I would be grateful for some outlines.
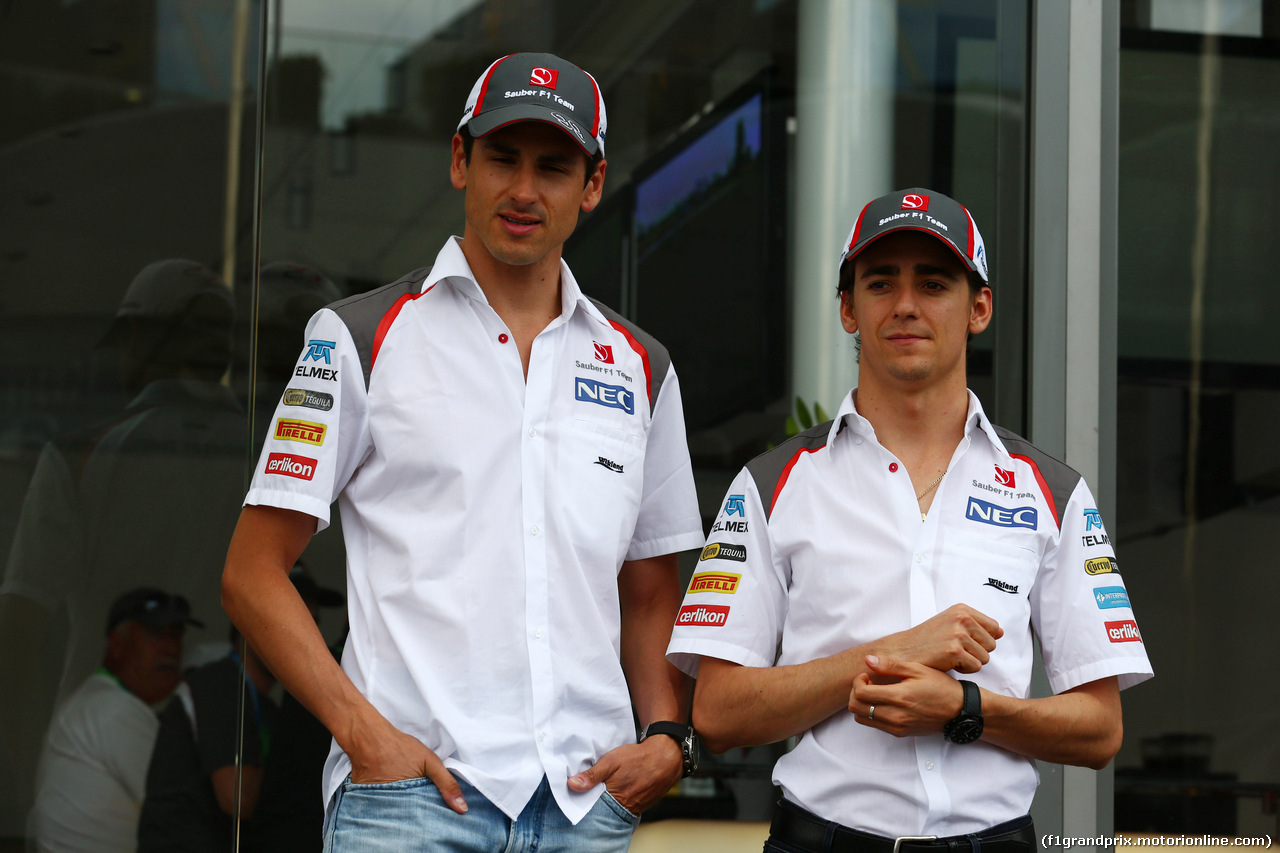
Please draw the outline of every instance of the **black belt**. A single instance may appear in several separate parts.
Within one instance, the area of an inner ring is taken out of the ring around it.
[[[918,853],[922,851],[962,853],[1031,853],[1036,850],[1035,831],[1030,816],[1024,816],[973,834],[944,837],[920,836],[885,837],[859,831],[821,818],[781,798],[774,810],[770,830],[771,838],[813,853]]]

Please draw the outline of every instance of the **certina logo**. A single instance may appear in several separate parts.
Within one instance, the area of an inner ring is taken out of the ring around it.
[[[299,420],[281,418],[277,420],[274,436],[276,439],[301,442],[319,446],[323,444],[327,427],[323,424]]]
[[[1095,600],[1099,609],[1129,608],[1131,606],[1125,587],[1104,587],[1093,589]]]
[[[305,480],[312,480],[317,462],[314,458],[282,453],[273,453],[268,456],[266,465],[264,469],[265,473],[283,475]]]
[[[290,389],[285,390],[283,397],[283,403],[288,406],[300,406],[325,411],[331,410],[334,402],[333,396],[329,394],[302,389]]]
[[[320,361],[322,358],[325,364],[331,364],[330,354],[336,343],[331,341],[317,340],[308,340],[308,349],[302,361]]]
[[[725,505],[725,515],[732,515],[745,516],[744,495],[728,495]]]
[[[608,407],[620,409],[629,415],[634,415],[634,393],[624,387],[605,384],[591,379],[580,377],[575,377],[575,400],[589,402]]]
[[[1018,527],[1037,530],[1038,514],[1035,507],[1020,507],[1009,509],[970,496],[965,516],[970,520],[1003,527]]]
[[[989,578],[983,586],[988,586],[1005,593],[1017,595],[1018,590],[1018,586],[1010,584],[995,578]]]
[[[339,371],[336,369],[316,367],[307,367],[299,364],[295,369],[294,375],[303,378],[315,378],[327,381],[335,381],[338,377]]]
[[[612,461],[604,457],[597,457],[595,464],[599,465],[617,473],[624,473],[623,465]]]
[[[995,466],[995,478],[997,483],[1002,486],[1009,488],[1016,488],[1015,474],[1014,471],[1001,468],[999,465]]]
[[[741,562],[746,561],[747,550],[744,546],[726,543],[710,543],[704,548],[699,557],[699,561],[722,559]]]
[[[531,71],[530,84],[552,89],[556,89],[558,78],[558,71],[541,67],[533,67]]]
[[[901,209],[918,210],[927,211],[929,206],[929,197],[916,194],[905,194],[902,200]]]
[[[1085,508],[1083,512],[1086,523],[1086,531],[1096,529],[1105,531],[1099,510],[1095,508]]]
[[[1104,622],[1109,640],[1113,643],[1130,642],[1143,642],[1136,624],[1133,620],[1125,620],[1121,621],[1112,621]]]
[[[693,575],[688,589],[688,593],[705,592],[713,592],[723,594],[735,594],[741,578],[740,574],[724,572],[704,572]]]
[[[575,136],[582,144],[586,145],[586,140],[585,136],[577,124],[569,120],[558,112],[552,111],[550,116]]]
[[[614,359],[612,351],[612,346],[604,345],[593,341],[594,348],[595,352],[594,356],[595,360],[607,364],[614,364]]]
[[[1119,573],[1118,565],[1115,560],[1108,557],[1103,557],[1085,560],[1084,566],[1086,573],[1090,575],[1096,575],[1110,573]]]
[[[721,626],[725,624],[730,607],[726,605],[689,605],[681,607],[676,620],[676,625],[713,626]]]

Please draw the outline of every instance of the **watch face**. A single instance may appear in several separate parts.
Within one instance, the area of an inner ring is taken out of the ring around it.
[[[954,719],[947,724],[944,730],[944,737],[953,744],[967,744],[979,739],[984,729],[982,718],[978,717],[961,716]]]

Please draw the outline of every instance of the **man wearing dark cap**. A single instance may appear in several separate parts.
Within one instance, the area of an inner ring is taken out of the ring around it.
[[[607,120],[601,93],[592,75],[551,54],[515,54],[495,61],[475,82],[453,140],[450,176],[464,196],[465,233],[446,242],[433,263],[386,287],[335,304],[315,315],[257,468],[223,573],[223,597],[228,612],[287,687],[335,736],[324,783],[331,849],[400,850],[404,836],[425,849],[625,850],[640,811],[657,800],[692,763],[684,679],[663,657],[679,598],[675,552],[696,547],[702,537],[685,437],[679,387],[665,349],[641,330],[583,295],[560,253],[580,214],[594,209],[603,193]],[[338,669],[286,574],[310,537],[327,524],[333,500],[340,503],[348,560],[349,637]],[[650,736],[636,743],[631,703]]]
[[[138,588],[119,596],[111,606],[106,625],[107,649],[101,665],[60,707],[49,728],[40,763],[32,821],[33,834],[39,851],[134,851],[138,819],[144,796],[146,772],[159,725],[152,708],[166,698],[178,684],[183,630],[188,625],[203,625],[191,617],[187,599],[153,588]]]
[[[1034,759],[1101,768],[1113,758],[1121,742],[1120,689],[1147,679],[1152,672],[1093,497],[1079,475],[1021,438],[990,423],[966,382],[967,338],[986,329],[993,312],[985,245],[969,211],[942,193],[916,188],[887,195],[866,204],[841,252],[838,292],[841,323],[859,342],[859,385],[846,397],[834,420],[807,430],[747,464],[732,485],[677,619],[668,658],[698,679],[693,720],[713,750],[799,738],[796,748],[777,762],[773,778],[782,791],[766,850],[889,853],[965,849],[1033,853],[1037,844],[1028,813],[1037,782]],[[1054,696],[1029,699],[1034,632],[1038,639]]]

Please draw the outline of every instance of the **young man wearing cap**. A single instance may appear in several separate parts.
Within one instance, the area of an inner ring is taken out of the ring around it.
[[[498,60],[476,81],[452,144],[451,181],[465,193],[465,234],[448,240],[431,267],[317,313],[263,453],[227,561],[223,582],[226,609],[287,687],[335,736],[326,776],[327,842],[332,849],[399,850],[408,836],[428,850],[452,842],[450,849],[626,849],[638,813],[659,798],[682,773],[688,728],[683,676],[662,657],[680,596],[675,554],[702,542],[677,382],[665,350],[642,331],[583,296],[560,253],[579,216],[600,202],[604,177],[605,108],[592,76],[550,54],[517,54]],[[286,577],[312,532],[326,525],[332,500],[340,501],[348,558],[350,633],[339,670]],[[642,725],[666,723],[663,734],[636,743],[631,700]]]
[[[1096,505],[1082,477],[1017,436],[990,423],[966,383],[967,338],[986,329],[993,311],[984,244],[968,210],[939,192],[914,188],[875,199],[862,210],[842,253],[838,290],[841,324],[860,339],[859,381],[832,422],[809,429],[749,463],[735,480],[677,619],[668,657],[698,679],[693,721],[712,749],[801,738],[773,771],[782,792],[767,850],[896,852],[902,850],[982,849],[1031,853],[1037,843],[1027,815],[1037,782],[1034,759],[1102,768],[1122,741],[1119,690],[1152,675]],[[1033,630],[1039,638],[1054,696],[1030,699]]]
[[[167,697],[178,684],[183,632],[186,625],[203,626],[191,616],[186,599],[154,588],[138,588],[119,596],[111,606],[107,621],[107,648],[100,667],[69,696],[51,722],[41,757],[31,826],[38,850],[59,853],[74,851],[131,850],[135,847],[138,819],[144,796],[146,773],[159,725],[152,707]]]

